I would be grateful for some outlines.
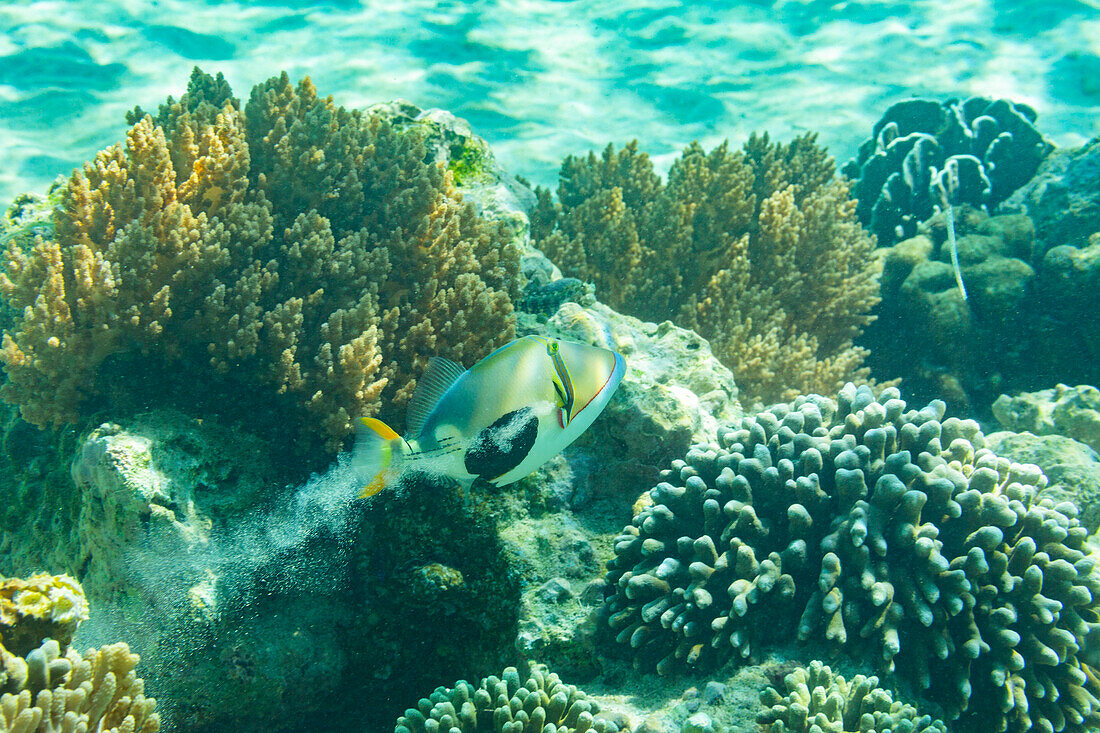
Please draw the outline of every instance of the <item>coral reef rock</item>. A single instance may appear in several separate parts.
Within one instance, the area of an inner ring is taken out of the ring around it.
[[[1100,451],[1100,389],[1090,385],[1069,386],[1059,383],[1055,388],[1013,395],[1001,395],[993,404],[993,413],[998,422],[1007,429],[1017,432],[1027,431],[1035,435],[1062,435],[1085,444],[1096,451]]]
[[[451,487],[416,479],[367,503],[354,500],[361,485],[344,460],[290,492],[279,488],[263,458],[269,450],[252,437],[175,413],[155,413],[91,431],[73,463],[73,474],[84,498],[79,533],[95,615],[80,631],[92,640],[124,635],[146,660],[150,689],[161,699],[166,720],[183,729],[233,728],[242,731],[266,730],[273,719],[298,730],[308,727],[334,693],[360,701],[347,725],[393,720],[401,692],[456,670],[466,675],[481,667],[499,665],[516,636],[520,589],[496,531],[495,510]]]
[[[1091,447],[1071,438],[1056,434],[1038,435],[1027,432],[1000,431],[985,435],[987,446],[996,453],[1017,462],[1034,464],[1040,467],[1050,483],[1040,492],[1040,496],[1049,497],[1057,502],[1070,501],[1078,508],[1081,523],[1091,534],[1100,529],[1100,455]]]
[[[956,209],[955,224],[959,262],[968,297],[964,299],[955,282],[944,215],[940,213],[921,225],[919,234],[883,250],[882,301],[875,310],[877,318],[858,342],[872,352],[868,360],[875,374],[903,376],[908,391],[920,397],[945,399],[954,412],[983,413],[1002,392],[1033,389],[1066,379],[1088,382],[1100,377],[1100,326],[1093,316],[1100,277],[1100,236],[1090,248],[1057,247],[1035,260],[1035,229],[1029,217],[1018,214],[989,216],[968,206]]]
[[[69,463],[80,437],[72,428],[56,431],[42,430],[21,420],[16,407],[0,402],[0,462],[5,467],[0,473],[0,574],[21,575],[42,568],[49,568],[75,576],[80,572],[79,541],[73,529],[79,524],[81,502],[79,492],[73,484]]]
[[[233,523],[273,498],[275,476],[263,441],[172,411],[159,411],[99,426],[82,439],[71,465],[72,478],[80,493],[81,510],[74,534],[79,537],[83,584],[92,599],[117,601],[138,587],[153,595],[181,584],[206,588],[212,567],[153,563],[155,556],[201,558],[215,527]],[[216,615],[216,601],[210,593],[195,591],[194,599],[212,604],[201,612]],[[129,599],[139,608],[147,600],[135,597]],[[134,552],[145,554],[145,562],[135,562]]]
[[[1030,180],[1053,147],[1035,128],[1036,112],[1029,106],[1007,100],[972,97],[963,101],[951,100],[941,103],[931,100],[913,99],[893,104],[873,127],[871,138],[862,143],[857,155],[841,171],[854,182],[853,193],[858,201],[857,214],[861,222],[876,236],[880,247],[916,235],[917,227],[945,205],[967,204],[993,214],[999,204]]]
[[[1031,180],[1012,195],[1003,205],[1003,210],[1025,212],[1034,220],[1042,247],[1038,253],[1059,245],[1084,246],[1089,236],[1100,228],[1100,139],[1094,139],[1079,148],[1057,150],[1047,158]]]
[[[784,677],[785,693],[770,687],[761,695],[762,702],[769,707],[758,719],[766,733],[843,733],[857,730],[863,733],[948,733],[943,722],[921,714],[911,705],[895,700],[891,692],[879,686],[879,679],[875,676],[856,675],[849,681],[832,671],[829,666],[815,660],[807,667],[800,668]]]
[[[1074,505],[1036,496],[1047,481],[1037,467],[1017,464],[988,451],[977,422],[944,417],[944,403],[935,402],[920,410],[909,409],[893,387],[876,398],[870,388],[847,385],[835,400],[810,394],[718,430],[716,442],[697,445],[665,470],[651,500],[617,539],[606,579],[614,591],[604,607],[605,629],[639,666],[667,674],[681,667],[708,669],[792,637],[837,648],[926,690],[964,730],[1081,730],[1100,721],[1100,683],[1080,654],[1100,634],[1100,578]]]

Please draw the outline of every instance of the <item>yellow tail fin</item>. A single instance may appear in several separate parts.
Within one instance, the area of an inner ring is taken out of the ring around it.
[[[394,430],[380,420],[368,417],[362,417],[356,443],[353,453],[352,464],[361,477],[370,479],[360,494],[361,498],[369,497],[381,491],[399,472],[400,458],[409,451],[407,444]],[[397,456],[393,455],[397,448]]]

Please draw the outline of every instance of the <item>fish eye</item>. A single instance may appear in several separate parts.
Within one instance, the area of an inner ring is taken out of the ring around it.
[[[547,341],[547,353],[552,356],[558,353],[559,349],[559,345],[557,341],[553,340]]]

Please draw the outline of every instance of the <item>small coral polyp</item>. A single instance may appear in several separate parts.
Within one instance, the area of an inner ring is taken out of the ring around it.
[[[1100,578],[1073,505],[1035,498],[1046,479],[1035,466],[1015,464],[988,451],[976,421],[945,418],[942,401],[912,411],[892,387],[876,398],[870,389],[847,385],[834,400],[812,394],[772,408],[719,431],[716,444],[697,445],[665,471],[651,493],[653,501],[616,540],[607,579],[614,592],[604,608],[607,628],[641,666],[666,674],[682,668],[710,669],[790,637],[843,650],[927,690],[962,730],[1080,731],[1100,721],[1100,682],[1080,654],[1100,628]]]
[[[0,392],[30,422],[42,426],[77,422],[99,409],[126,410],[125,404],[175,401],[285,434],[290,423],[293,444],[336,449],[358,415],[377,412],[383,401],[403,406],[430,356],[445,351],[451,358],[468,361],[514,338],[511,297],[518,296],[518,255],[503,228],[482,218],[460,197],[442,164],[427,163],[423,137],[414,131],[400,131],[383,118],[347,110],[320,96],[308,78],[293,87],[285,73],[257,86],[243,106],[220,75],[215,80],[196,69],[181,100],[169,99],[154,117],[135,109],[125,143],[102,151],[63,185],[48,236],[10,239],[0,274],[0,294],[16,314],[0,351],[7,378]]]

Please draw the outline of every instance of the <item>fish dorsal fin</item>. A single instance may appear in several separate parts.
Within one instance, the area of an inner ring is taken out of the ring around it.
[[[466,370],[459,364],[443,357],[431,357],[428,368],[418,381],[414,392],[409,402],[406,423],[408,436],[415,437],[419,434],[428,417],[445,392]]]

